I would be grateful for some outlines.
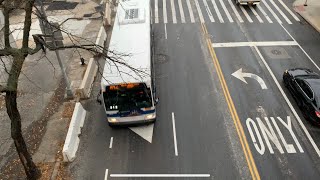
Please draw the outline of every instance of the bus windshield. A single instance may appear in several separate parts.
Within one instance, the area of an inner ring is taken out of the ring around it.
[[[137,109],[143,108],[147,108],[152,106],[152,102],[150,89],[148,88],[147,87],[145,83],[128,83],[130,84],[125,84],[106,86],[106,90],[103,94],[106,110],[119,110],[119,112],[127,111],[131,111]]]

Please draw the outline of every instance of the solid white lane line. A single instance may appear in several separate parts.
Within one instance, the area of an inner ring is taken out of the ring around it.
[[[229,3],[235,14],[239,21],[239,22],[243,23],[244,22],[242,18],[235,7],[233,3],[233,2],[230,1],[232,0],[228,0]]]
[[[265,17],[269,23],[273,23],[273,22],[267,14],[260,5],[259,3],[258,5],[256,5],[261,12]]]
[[[111,137],[109,147],[111,150],[113,143],[113,137]]]
[[[240,5],[240,8],[246,17],[249,22],[252,23],[253,21],[249,15],[243,7],[243,6]]]
[[[262,41],[258,42],[236,42],[218,43],[214,43],[211,45],[215,48],[222,47],[236,47],[253,46],[298,46],[298,43],[295,41]]]
[[[167,31],[166,24],[164,24],[165,35],[165,39],[167,39]]]
[[[320,72],[320,68],[319,67],[315,62],[307,53],[296,40],[289,32],[282,24],[280,24],[281,26],[292,39],[296,42],[298,46],[304,53],[308,58],[314,65]]]
[[[203,14],[202,14],[198,0],[194,0],[195,2],[195,3],[198,13],[200,20],[201,23],[205,23],[204,22]]]
[[[308,139],[312,145],[318,156],[320,157],[320,151],[316,144],[315,143],[313,139],[306,128],[299,116],[292,105],[282,88],[278,81],[276,77],[269,66],[266,61],[257,47],[258,46],[254,46],[254,47],[260,58],[269,72],[269,73],[274,81],[278,88],[285,100],[291,110],[292,111],[300,126],[306,135]]]
[[[278,0],[280,3],[287,11],[296,21],[300,21],[298,17],[288,8],[282,0]]]
[[[262,1],[267,8],[278,22],[278,23],[282,24],[282,22],[276,14],[272,9],[267,3],[266,1]]]
[[[154,13],[155,19],[155,23],[159,23],[159,19],[158,8],[158,0],[155,0],[155,11],[154,9],[155,15]]]
[[[252,6],[249,6],[254,15],[255,15],[260,23],[263,23],[263,21],[259,15],[256,11]]]
[[[208,5],[207,0],[203,0],[204,5],[208,15],[211,22],[215,22],[215,21],[211,12]]]
[[[269,0],[269,3],[270,1],[273,5],[281,15],[287,22],[288,24],[292,24],[292,23],[288,18],[281,10],[273,0]]]
[[[171,7],[172,13],[173,23],[176,24],[177,23],[176,16],[176,12],[175,7],[174,0],[169,1],[171,2]]]
[[[190,17],[191,22],[194,23],[195,21],[194,16],[191,5],[190,0],[185,0],[187,1],[187,5]]]
[[[184,23],[185,23],[185,19],[184,10],[183,9],[181,0],[178,0],[178,4],[181,18],[181,22]]]
[[[108,178],[108,170],[107,168],[105,172],[105,176],[104,180],[107,180]]]
[[[160,178],[167,177],[187,177],[185,178],[194,177],[200,177],[198,178],[204,177],[202,178],[210,177],[210,174],[110,174],[110,177],[118,177],[127,178],[138,177],[142,178],[147,177],[162,177]]]
[[[230,22],[234,22],[232,18],[225,5],[223,1],[224,0],[219,0],[220,3],[222,7],[228,18],[228,19]]]
[[[166,24],[168,22],[167,17],[167,13],[166,4],[166,0],[163,0],[163,13],[164,23]]]
[[[224,21],[220,12],[215,1],[216,0],[211,0],[211,1],[216,12],[219,20],[221,22],[219,23],[224,23]]]
[[[177,143],[176,134],[175,119],[174,112],[172,112],[172,118],[173,130],[174,142],[175,152],[175,156],[179,156],[178,155]]]

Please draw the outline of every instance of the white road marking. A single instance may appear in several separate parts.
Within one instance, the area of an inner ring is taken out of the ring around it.
[[[273,5],[281,15],[288,23],[288,24],[292,24],[292,23],[288,18],[281,10],[273,0],[269,0],[269,3],[270,1]]]
[[[185,19],[184,10],[183,9],[181,0],[178,0],[178,4],[181,18],[181,22],[184,23],[185,23]]]
[[[154,9],[155,15],[154,14],[155,17],[155,23],[159,23],[159,19],[158,8],[158,0],[155,0],[155,11]]]
[[[205,22],[202,14],[198,0],[194,0],[195,2],[195,3],[198,13],[200,20],[201,23],[204,23]]]
[[[187,1],[187,5],[190,17],[191,22],[194,23],[195,21],[194,16],[191,5],[190,0],[185,0]]]
[[[176,13],[175,9],[174,0],[169,1],[171,2],[171,7],[172,13],[173,23],[176,24],[177,22],[176,17]]]
[[[286,9],[289,14],[290,12],[290,14],[296,21],[300,21],[298,17],[288,8],[282,0],[278,0],[282,6]]]
[[[267,14],[260,5],[259,3],[257,6],[256,4],[257,7],[265,17],[269,23],[273,23],[273,22]]]
[[[164,23],[166,24],[168,22],[167,17],[166,2],[166,0],[163,0],[163,13]]]
[[[220,3],[223,9],[227,16],[229,21],[232,22],[234,22],[232,18],[225,5],[223,1],[224,0],[219,0]]]
[[[165,35],[165,39],[167,39],[167,31],[166,24],[164,24]]]
[[[320,151],[310,134],[303,123],[301,119],[297,113],[286,95],[278,81],[276,77],[269,66],[266,61],[262,55],[260,51],[257,47],[258,46],[254,46],[254,47],[260,58],[269,72],[274,81],[278,88],[285,100],[291,110],[292,111],[300,126],[306,135],[308,139],[312,145],[318,156],[320,157]]]
[[[265,151],[265,146],[262,140],[262,136],[260,135],[260,131],[259,131],[257,126],[255,122],[250,118],[249,117],[246,121],[246,124],[250,135],[253,142],[254,146],[258,152],[259,154],[263,155]],[[258,138],[259,143],[257,141],[251,127],[251,124],[253,128],[256,133],[256,134]],[[260,146],[258,145],[259,144],[260,144]]]
[[[248,84],[244,77],[248,77],[254,79],[260,84],[262,90],[263,89],[268,89],[263,79],[257,75],[252,73],[246,73],[242,71],[242,68],[240,68],[240,69],[231,74],[233,76],[247,84]]]
[[[203,0],[204,5],[208,15],[211,22],[215,22],[215,21],[211,12],[208,5],[207,0]]]
[[[183,177],[188,178],[192,177],[205,178],[210,177],[210,174],[110,174],[110,177],[116,177],[129,178],[138,177],[142,178],[149,177],[147,178],[153,177],[157,178],[158,177],[163,178],[168,177],[172,178],[173,177],[179,177],[179,178]]]
[[[104,180],[107,180],[108,178],[108,170],[107,168],[105,172],[105,176]]]
[[[319,67],[315,62],[306,52],[296,40],[288,31],[282,24],[280,24],[281,26],[292,39],[296,42],[298,46],[304,53],[314,65],[320,72],[320,68]]]
[[[109,148],[111,149],[113,144],[113,137],[111,137],[110,140]]]
[[[219,20],[221,22],[219,23],[224,23],[224,21],[220,12],[215,1],[216,0],[211,0],[211,1],[216,12]]]
[[[218,43],[214,43],[211,45],[215,48],[220,47],[235,47],[252,46],[298,46],[298,43],[295,41],[262,41],[258,42],[236,42]]]
[[[235,14],[239,21],[239,22],[243,23],[244,22],[242,18],[235,7],[233,3],[233,2],[230,1],[232,0],[228,0],[229,3]]]
[[[246,17],[249,22],[252,23],[253,21],[249,15],[243,7],[244,6],[240,6],[240,8]]]
[[[266,1],[262,1],[267,8],[278,22],[278,23],[282,24],[282,22],[276,14],[272,9],[267,3]]]
[[[263,23],[263,21],[259,15],[256,11],[252,6],[249,6],[251,10],[256,17],[260,23]]]
[[[174,142],[175,152],[175,156],[179,156],[178,155],[177,143],[176,134],[175,119],[174,112],[172,112],[172,118],[173,130]]]

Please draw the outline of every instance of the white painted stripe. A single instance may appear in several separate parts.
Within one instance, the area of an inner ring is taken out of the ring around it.
[[[110,174],[110,177],[118,177],[127,178],[138,177],[142,178],[147,177],[162,177],[160,178],[169,177],[187,177],[185,178],[193,177],[197,177],[199,178],[204,177],[202,178],[210,177],[210,174]]]
[[[190,0],[185,0],[187,1],[187,5],[190,17],[191,22],[194,23],[195,21],[193,11],[191,5]]]
[[[228,19],[230,22],[234,22],[232,18],[225,5],[223,1],[224,0],[219,0],[220,3],[222,7],[228,18]]]
[[[166,24],[164,24],[165,35],[165,39],[167,39],[167,31]]]
[[[288,24],[292,24],[292,23],[288,18],[281,10],[273,0],[269,0],[277,10],[284,19],[286,20]]]
[[[155,0],[154,4],[155,2],[155,11],[154,9],[155,15],[154,13],[155,19],[155,23],[159,23],[159,19],[158,6],[158,0]]]
[[[215,22],[215,21],[211,12],[208,5],[207,0],[203,0],[204,5],[207,12],[210,20],[211,22]]]
[[[224,21],[220,12],[215,1],[216,0],[211,0],[211,1],[216,12],[219,20],[221,22],[219,23],[224,23]]]
[[[194,0],[195,2],[195,3],[198,13],[200,20],[201,23],[204,23],[204,19],[202,14],[198,0]]]
[[[178,0],[178,4],[181,18],[181,22],[184,23],[185,23],[185,19],[184,10],[183,9],[181,0]]]
[[[177,143],[176,134],[175,119],[174,112],[172,112],[172,117],[173,131],[174,142],[175,152],[175,156],[179,156],[178,155]]]
[[[231,3],[231,0],[228,0],[229,3],[233,11],[237,18],[238,18],[239,22],[243,23],[244,22],[242,18],[235,7],[232,1]]]
[[[107,168],[105,172],[105,176],[104,180],[107,180],[108,178],[108,170]]]
[[[111,150],[113,143],[113,137],[111,137],[109,147]]]
[[[166,24],[168,22],[167,17],[166,2],[166,0],[163,0],[163,13],[164,23]]]
[[[278,22],[278,23],[282,24],[282,22],[276,14],[272,9],[267,3],[267,2],[263,0],[264,1],[262,1],[267,8]]]
[[[213,43],[212,46],[216,48],[219,47],[237,47],[254,46],[296,46],[299,44],[295,41],[262,41],[258,42],[237,42],[219,43]]]
[[[257,7],[265,17],[269,23],[273,23],[273,22],[267,14],[260,5],[259,3],[257,6],[256,4]]]
[[[178,23],[177,22],[176,16],[176,12],[175,7],[174,0],[170,0],[171,4],[172,15],[173,23],[174,24]]]
[[[259,15],[256,11],[252,6],[249,6],[251,10],[256,17],[260,23],[263,23],[263,21]]]
[[[276,77],[269,66],[259,50],[255,45],[254,47],[270,74],[278,88],[285,100],[289,107],[293,113],[296,119],[304,132],[318,155],[320,158],[320,151],[316,144],[315,143],[313,139],[308,131],[297,113],[286,95],[278,81]]]
[[[249,22],[252,23],[253,21],[247,12],[243,7],[244,6],[240,5],[240,8],[246,17]]]
[[[298,17],[288,8],[282,0],[278,0],[282,6],[286,9],[289,14],[290,12],[290,14],[296,21],[300,21]]]

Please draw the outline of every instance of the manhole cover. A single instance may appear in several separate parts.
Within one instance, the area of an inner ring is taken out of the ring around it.
[[[275,59],[289,59],[291,58],[284,48],[280,47],[265,47],[263,48],[265,52],[270,58]]]
[[[78,4],[77,2],[69,2],[59,1],[55,1],[51,3],[50,3],[47,9],[45,9],[49,11],[60,10],[71,10],[75,8]]]
[[[275,55],[281,55],[281,51],[277,50],[272,50],[271,53]]]

